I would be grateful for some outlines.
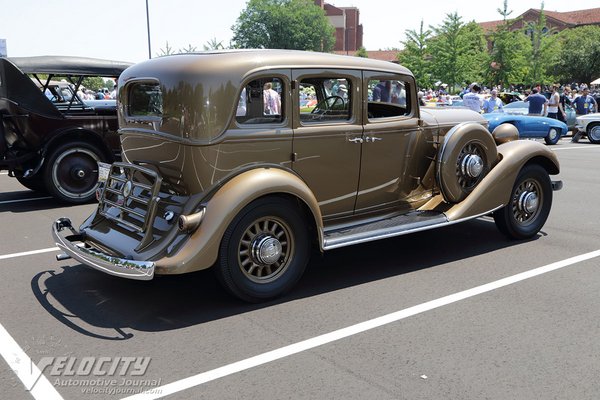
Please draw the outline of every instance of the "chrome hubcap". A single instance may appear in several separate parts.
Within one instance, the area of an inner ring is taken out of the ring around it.
[[[540,207],[543,201],[541,189],[537,181],[533,180],[524,180],[516,189],[513,198],[513,202],[512,206],[513,210],[513,214],[516,221],[523,224],[528,224],[538,215]]]
[[[73,148],[62,153],[55,161],[52,167],[52,182],[55,188],[64,196],[71,199],[84,198],[94,194],[98,186],[97,177],[98,171],[97,162],[100,161],[97,155],[93,152],[87,149],[81,148]]]
[[[269,235],[266,235],[257,237],[252,243],[252,256],[254,260],[258,263],[265,265],[269,265],[274,263],[281,257],[282,251],[282,246],[278,239]]]
[[[476,178],[480,176],[483,170],[483,161],[480,156],[474,154],[470,154],[463,158],[462,167],[461,165],[463,175],[468,176],[472,178]]]
[[[483,177],[484,175],[485,154],[483,148],[477,143],[472,142],[465,145],[458,156],[456,173],[457,175],[457,182],[464,192],[468,193],[473,190]]]
[[[538,206],[538,198],[536,193],[530,192],[523,192],[519,198],[518,205],[519,210],[526,213],[532,214],[537,210]]]
[[[238,248],[238,260],[240,268],[243,274],[250,280],[257,283],[267,283],[275,280],[286,271],[292,259],[294,252],[293,235],[291,230],[285,222],[279,218],[270,216],[261,218],[247,227],[241,238]]]
[[[588,136],[597,141],[600,140],[600,125],[594,125],[590,130]]]

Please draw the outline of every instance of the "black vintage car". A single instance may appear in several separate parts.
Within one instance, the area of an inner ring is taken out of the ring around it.
[[[46,191],[61,201],[77,204],[87,202],[94,198],[98,179],[97,162],[112,162],[119,159],[120,145],[117,133],[118,125],[115,100],[84,100],[79,93],[84,77],[117,77],[132,64],[123,62],[75,57],[38,56],[34,57],[0,58],[0,170],[6,170],[28,188],[40,191]]]

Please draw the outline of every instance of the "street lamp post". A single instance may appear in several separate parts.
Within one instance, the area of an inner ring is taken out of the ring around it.
[[[151,59],[152,58],[151,53],[151,45],[150,30],[149,11],[148,0],[146,0],[146,6],[147,26],[147,31],[148,47],[148,51],[149,59]]]

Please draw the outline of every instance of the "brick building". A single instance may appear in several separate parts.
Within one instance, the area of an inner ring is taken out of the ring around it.
[[[565,29],[588,25],[596,25],[600,26],[600,8],[589,9],[565,12],[557,12],[544,10],[546,21],[546,30],[553,29],[556,34]],[[522,29],[528,22],[535,23],[539,20],[541,10],[537,9],[529,9],[518,17],[514,19],[509,20],[510,28],[513,31]],[[496,21],[492,21],[479,23],[485,32],[492,32],[498,26],[504,23],[501,19]]]
[[[359,10],[355,7],[336,7],[321,0],[315,0],[315,4],[323,9],[330,22],[335,28],[335,36],[336,40],[334,48],[334,51],[350,52],[355,53],[363,44],[363,27],[359,20]]]

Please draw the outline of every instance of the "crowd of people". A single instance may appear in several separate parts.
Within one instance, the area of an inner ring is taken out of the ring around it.
[[[80,86],[80,87],[77,93],[78,97],[83,101],[92,100],[101,100],[116,99],[117,95],[116,84],[111,91],[107,88],[99,89],[96,93],[92,90]]]
[[[421,104],[426,105],[438,104],[447,105],[457,105],[457,99],[461,101],[461,105],[479,113],[500,112],[506,104],[497,96],[501,93],[510,95],[507,97],[509,102],[522,100],[528,104],[528,115],[537,116],[545,116],[565,122],[567,121],[566,106],[571,106],[575,111],[576,115],[585,115],[590,113],[599,112],[600,88],[596,87],[593,91],[587,84],[580,84],[576,83],[563,85],[557,84],[546,86],[539,85],[529,88],[511,86],[507,88],[497,87],[487,88],[477,83],[473,83],[459,92],[460,100],[457,95],[453,100],[443,87],[438,90],[429,89],[418,93]],[[574,143],[579,140],[581,133],[577,132],[573,137]]]

